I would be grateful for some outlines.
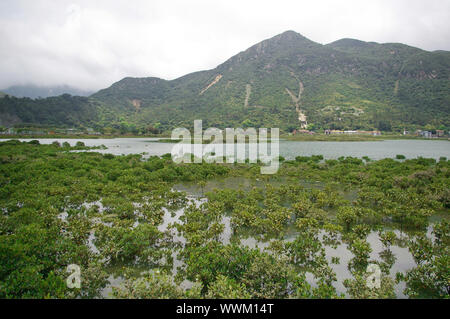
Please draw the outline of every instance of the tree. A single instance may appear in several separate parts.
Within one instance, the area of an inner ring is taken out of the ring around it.
[[[206,298],[213,299],[250,299],[251,295],[246,291],[246,286],[242,283],[238,283],[234,280],[222,275],[218,275],[215,281],[209,285],[207,295],[206,293]]]
[[[345,226],[347,230],[349,230],[352,224],[356,222],[358,218],[357,214],[352,206],[342,206],[338,208],[338,212],[336,216],[339,223]]]
[[[408,244],[410,250],[418,266],[404,273],[397,273],[397,281],[405,281],[406,285],[405,294],[412,298],[448,298],[450,291],[450,253],[449,249],[450,237],[450,222],[444,221],[433,226],[433,230],[434,240],[428,238],[423,234],[415,236]]]
[[[120,286],[112,288],[112,297],[120,299],[165,299],[194,298],[199,298],[201,285],[195,284],[187,293],[177,286],[176,286],[172,278],[167,274],[158,270],[154,271],[148,272],[137,278],[132,277],[131,273],[127,274],[127,278]]]

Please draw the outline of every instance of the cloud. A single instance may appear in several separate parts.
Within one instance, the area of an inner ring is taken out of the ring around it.
[[[66,84],[85,90],[101,89],[126,76],[155,76],[167,79],[172,79],[194,71],[213,68],[235,54],[262,40],[287,30],[294,30],[319,43],[327,43],[346,37],[379,42],[400,42],[430,50],[450,50],[450,1],[395,0],[361,1],[357,0],[273,1],[244,1],[240,0],[216,1],[173,1],[167,0],[145,1],[141,0],[125,1],[102,0],[98,1],[3,0],[0,5],[0,88],[16,84],[57,85]]]

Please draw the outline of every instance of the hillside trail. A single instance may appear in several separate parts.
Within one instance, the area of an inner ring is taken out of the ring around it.
[[[297,114],[298,114],[298,119],[300,123],[302,129],[306,129],[307,125],[307,118],[306,116],[301,109],[300,104],[301,106],[301,98],[304,91],[304,86],[302,82],[296,77],[299,83],[299,89],[298,94],[297,96],[292,93],[288,88],[285,88],[287,93],[288,93],[292,100],[295,105]]]

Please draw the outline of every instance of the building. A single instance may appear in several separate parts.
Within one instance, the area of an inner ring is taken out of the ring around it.
[[[14,128],[8,128],[5,132],[4,134],[8,135],[12,135],[16,134],[16,130],[15,132]]]
[[[80,134],[76,129],[72,128],[71,129],[67,129],[66,133],[69,135],[73,135]]]
[[[90,135],[101,135],[100,132],[93,131],[95,130],[91,128],[87,128],[87,134]]]
[[[432,138],[432,132],[428,131],[419,131],[419,135],[425,138]]]
[[[378,131],[360,131],[348,130],[344,131],[338,130],[326,130],[325,133],[327,135],[334,134],[338,134],[357,135],[367,135],[380,136],[382,132]]]

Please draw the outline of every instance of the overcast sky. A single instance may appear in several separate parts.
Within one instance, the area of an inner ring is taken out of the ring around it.
[[[16,84],[56,85],[65,84],[88,90],[97,90],[108,86],[126,76],[140,77],[151,76],[172,79],[191,72],[213,68],[230,57],[258,42],[287,30],[293,30],[317,42],[324,44],[346,37],[379,42],[401,42],[428,50],[450,50],[450,0],[309,0],[305,1],[263,0],[254,1],[236,0],[215,1],[129,0],[72,1],[60,0],[0,0],[0,89]]]

